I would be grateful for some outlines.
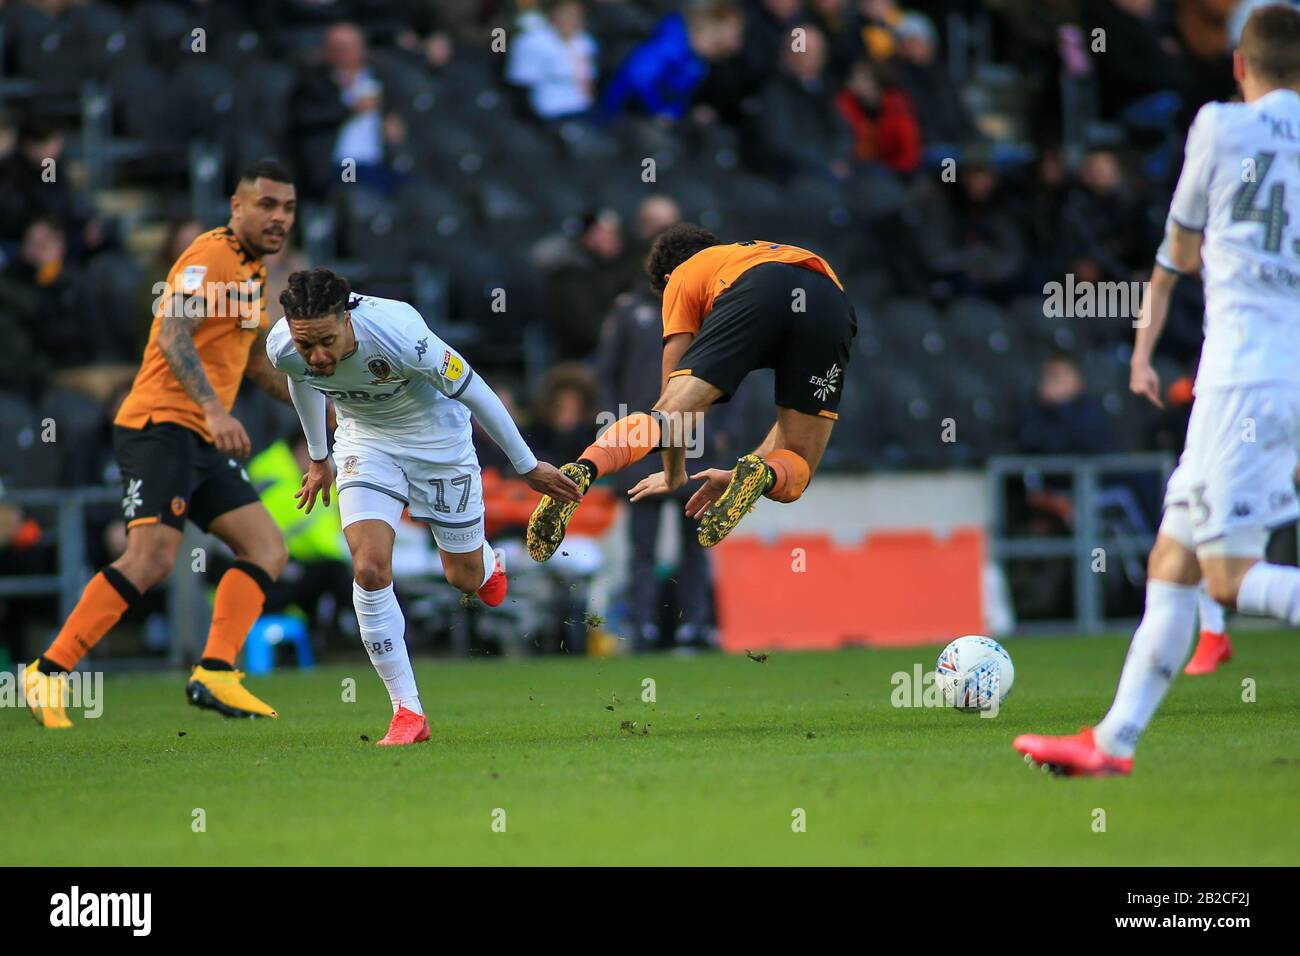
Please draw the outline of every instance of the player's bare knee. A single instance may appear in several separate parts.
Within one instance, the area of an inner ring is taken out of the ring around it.
[[[1207,568],[1205,574],[1204,581],[1206,592],[1212,600],[1226,607],[1235,608],[1239,587],[1239,577],[1231,574],[1220,568]]]
[[[175,560],[175,553],[160,549],[139,556],[134,560],[124,565],[122,569],[126,577],[133,582],[142,593],[164,582],[174,568]]]
[[[142,542],[131,542],[126,552],[116,564],[120,571],[142,592],[161,584],[171,573],[175,565],[177,556],[177,547],[165,538]]]
[[[290,556],[285,541],[278,537],[264,545],[259,556],[253,560],[268,573],[272,580],[277,580],[287,565]]]
[[[367,552],[359,552],[353,556],[355,582],[364,590],[369,591],[381,590],[392,584],[391,562],[379,555]]]
[[[289,554],[284,541],[278,537],[270,538],[252,547],[236,549],[236,558],[253,564],[264,571],[273,581],[279,578],[288,562]]]
[[[1200,581],[1200,571],[1195,553],[1180,542],[1164,534],[1159,534],[1149,556],[1147,570],[1149,578],[1177,584],[1194,585]]]

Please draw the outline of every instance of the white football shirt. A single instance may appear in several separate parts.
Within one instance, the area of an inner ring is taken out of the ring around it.
[[[273,363],[295,381],[305,383],[328,397],[336,407],[340,432],[348,438],[372,438],[431,448],[459,449],[472,444],[469,408],[456,399],[469,384],[475,373],[468,363],[428,328],[418,311],[406,302],[360,295],[350,311],[357,348],[339,362],[332,376],[315,375],[295,348],[286,318],[281,318],[268,334],[267,351]]]
[[[1251,103],[1209,103],[1201,108],[1188,134],[1184,166],[1170,208],[1170,218],[1182,228],[1203,232],[1202,256],[1206,306],[1204,343],[1196,382],[1197,388],[1255,384],[1274,381],[1300,382],[1300,95],[1290,90],[1276,90]]]

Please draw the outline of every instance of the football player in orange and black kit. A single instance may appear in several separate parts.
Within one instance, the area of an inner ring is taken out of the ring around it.
[[[774,369],[777,421],[761,445],[730,470],[709,469],[690,476],[704,482],[687,503],[685,513],[700,520],[698,539],[706,548],[719,543],[762,496],[785,503],[798,499],[818,466],[834,423],[858,320],[836,275],[825,259],[799,247],[755,240],[727,243],[696,225],[683,223],[668,228],[655,239],[646,263],[652,286],[663,293],[663,390],[652,411],[628,416],[614,423],[574,462],[560,467],[584,492],[596,478],[618,471],[659,448],[665,467],[630,489],[631,501],[675,490],[688,480],[684,461],[689,429],[712,404],[727,400],[751,370]],[[527,547],[534,560],[546,561],[562,541],[567,523],[578,504],[543,497],[528,524]]]
[[[123,482],[122,508],[128,531],[125,553],[93,577],[50,647],[24,671],[26,698],[38,723],[47,728],[72,727],[65,713],[66,675],[149,589],[164,581],[175,564],[186,519],[218,537],[234,551],[235,563],[218,582],[207,645],[185,688],[189,702],[231,716],[277,716],[275,710],[246,690],[233,664],[249,630],[262,611],[266,592],[288,561],[282,536],[239,463],[251,453],[249,435],[230,412],[244,376],[288,404],[290,400],[285,376],[271,367],[263,347],[267,329],[264,256],[281,250],[293,225],[297,200],[290,176],[275,161],[265,160],[251,166],[238,181],[227,225],[204,233],[186,249],[160,285],[153,323],[139,372],[115,419],[114,444]]]

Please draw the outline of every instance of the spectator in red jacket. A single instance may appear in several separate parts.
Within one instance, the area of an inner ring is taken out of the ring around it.
[[[921,141],[920,130],[910,98],[901,88],[884,86],[876,69],[870,61],[862,59],[853,64],[845,85],[836,97],[836,105],[851,127],[854,141],[854,156],[858,161],[877,162],[896,172],[909,173],[918,167],[921,157]]]

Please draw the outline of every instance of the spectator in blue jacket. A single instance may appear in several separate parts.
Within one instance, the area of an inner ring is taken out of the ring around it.
[[[695,92],[707,75],[710,63],[732,56],[740,49],[743,33],[743,16],[732,0],[698,0],[682,14],[674,13],[663,18],[652,36],[634,48],[625,59],[604,91],[601,103],[606,114],[617,115],[633,109],[655,116],[681,119],[690,111]]]

